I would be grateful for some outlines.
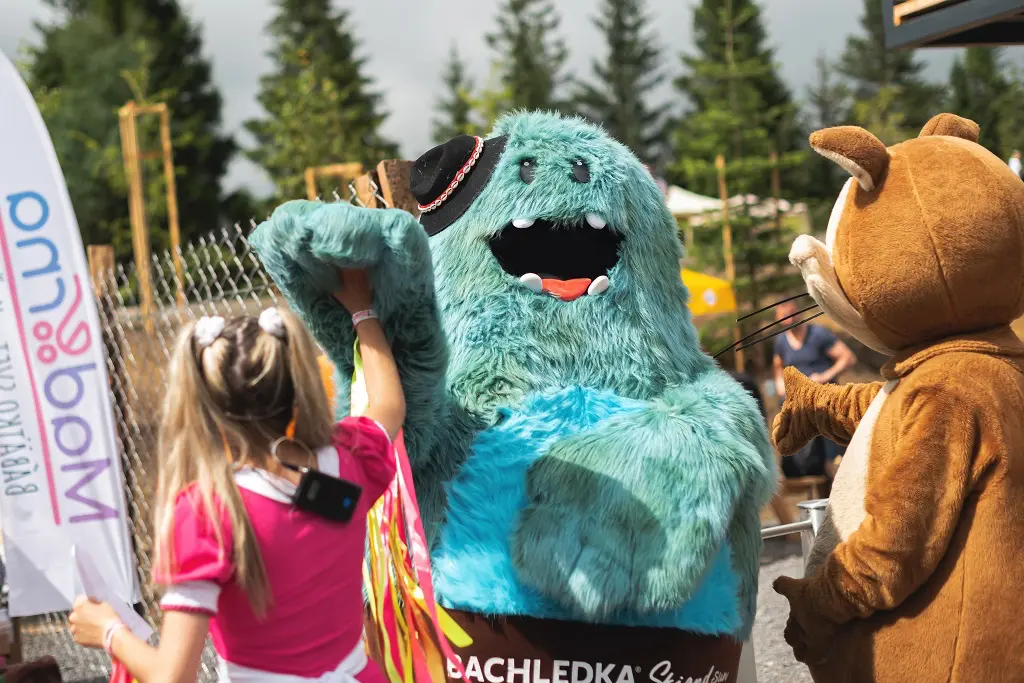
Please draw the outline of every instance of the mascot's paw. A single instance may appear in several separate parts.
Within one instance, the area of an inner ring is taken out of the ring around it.
[[[321,291],[333,292],[338,286],[337,268],[366,268],[371,271],[377,304],[386,310],[394,310],[410,304],[420,305],[424,298],[433,298],[431,259],[425,231],[412,215],[399,209],[368,209],[341,202],[330,203],[296,200],[285,203],[276,209],[269,220],[260,225],[250,237],[250,241],[274,279],[286,286],[298,276]]]
[[[626,555],[630,539],[602,530],[577,507],[552,501],[533,503],[522,512],[513,544],[513,562],[522,581],[548,596],[581,618],[589,620],[601,620],[625,608],[634,585],[632,558]]]
[[[818,385],[794,368],[785,368],[784,375],[786,398],[780,411],[773,422],[772,439],[781,455],[790,455],[798,451],[819,433],[809,416],[813,405],[814,393]]]
[[[836,625],[814,611],[807,596],[808,592],[808,581],[804,579],[796,579],[788,577],[779,577],[773,584],[774,590],[788,599],[790,606],[790,615],[784,633],[785,640],[792,647],[796,660],[809,665],[818,665],[824,663],[828,658],[836,632]]]
[[[624,611],[642,614],[673,609],[684,603],[694,589],[699,578],[689,576],[692,564],[678,559],[672,550],[678,539],[670,538],[666,519],[614,477],[579,462],[574,453],[582,447],[593,456],[600,452],[600,438],[584,436],[557,443],[547,454],[532,465],[528,473],[528,504],[522,512],[513,540],[513,562],[522,582],[534,587],[586,621],[597,621]]]

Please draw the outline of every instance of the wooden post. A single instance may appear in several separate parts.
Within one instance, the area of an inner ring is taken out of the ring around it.
[[[170,246],[175,274],[178,306],[182,306],[185,302],[184,293],[184,277],[181,256],[180,231],[172,144],[170,132],[169,111],[165,103],[161,103],[158,107],[158,112],[160,116],[161,142],[163,156],[169,230]]]
[[[771,189],[774,202],[774,221],[775,239],[781,241],[783,233],[782,226],[782,214],[779,206],[781,199],[781,186],[779,162],[777,151],[773,151],[770,156],[770,160],[772,165],[771,178]],[[783,265],[777,263],[774,268],[777,275],[781,270]]]
[[[686,251],[687,260],[692,256],[694,245],[694,230],[691,216],[686,215],[683,229],[684,231],[684,244]]]
[[[22,629],[22,617],[11,617],[12,636],[7,659],[7,664],[19,664],[23,663]]]
[[[375,177],[376,173],[370,172],[357,177],[354,182],[354,186],[356,193],[356,197],[364,208],[385,208],[378,206],[379,202],[373,187],[377,184]]]
[[[735,282],[736,276],[732,245],[732,234],[729,219],[728,194],[726,180],[726,166],[724,156],[720,154],[716,156],[715,165],[718,172],[718,180],[719,190],[722,206],[722,217],[723,247],[727,274],[727,278],[733,286],[735,291]],[[744,355],[742,350],[737,349],[734,354],[736,369],[739,373],[744,371]],[[734,343],[743,338],[739,325],[735,324],[733,328]]]
[[[363,172],[363,165],[358,162],[350,162],[327,165],[307,167],[304,173],[308,200],[314,200],[318,198],[316,182],[319,177],[333,177],[338,178],[342,181],[351,181],[357,179]]]
[[[134,256],[139,294],[140,311],[143,317],[147,333],[153,333],[153,297],[150,273],[150,243],[144,208],[143,178],[137,138],[136,121],[137,109],[134,102],[129,102],[119,111],[121,130],[122,152],[129,185],[129,202]]]
[[[384,160],[377,165],[377,176],[382,196],[389,207],[404,209],[418,217],[420,213],[417,202],[411,192],[409,178],[414,162],[401,160]]]
[[[104,294],[103,289],[103,285],[107,278],[107,274],[113,271],[114,267],[114,250],[112,246],[108,245],[89,245],[87,248],[87,257],[91,280],[93,284],[94,291],[96,298],[102,298]]]
[[[316,176],[314,167],[308,167],[304,172],[307,196],[307,199],[311,201],[316,200],[318,196],[316,185]]]

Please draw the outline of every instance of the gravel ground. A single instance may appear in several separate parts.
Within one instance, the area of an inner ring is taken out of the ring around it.
[[[791,650],[782,637],[788,614],[787,602],[770,588],[773,580],[780,575],[802,576],[802,564],[799,544],[782,539],[767,540],[761,563],[759,598],[753,636],[758,683],[811,683],[811,679],[805,667],[794,660]],[[107,675],[105,657],[96,653],[86,653],[74,646],[67,631],[57,631],[56,624],[52,623],[45,627],[32,629],[25,637],[25,656],[30,659],[51,653],[58,658],[65,683],[104,683]],[[213,678],[207,673],[201,680],[209,682]],[[212,662],[208,659],[206,663],[208,667]]]
[[[756,618],[754,623],[753,636],[758,683],[813,683],[806,667],[794,659],[791,648],[782,637],[789,612],[787,601],[771,589],[772,582],[779,576],[802,577],[803,571],[799,543],[780,538],[766,541],[762,555],[759,579],[759,594]],[[794,541],[800,537],[793,536]]]

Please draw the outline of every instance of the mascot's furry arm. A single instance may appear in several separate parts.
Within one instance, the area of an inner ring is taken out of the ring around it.
[[[991,473],[994,453],[978,451],[982,429],[998,420],[998,408],[992,408],[986,390],[979,385],[948,383],[948,367],[926,368],[906,381],[899,395],[902,428],[894,435],[891,451],[875,451],[870,482],[864,501],[866,517],[858,529],[829,555],[820,571],[805,579],[779,577],[773,587],[790,601],[792,615],[787,630],[801,646],[794,651],[799,660],[814,663],[826,656],[836,627],[855,619],[864,619],[879,611],[894,610],[931,577],[946,553],[969,495],[981,479]]]
[[[369,268],[374,289],[375,308],[389,337],[406,396],[407,410],[404,435],[413,466],[418,465],[417,457],[434,450],[437,426],[447,411],[443,382],[448,355],[434,293],[431,259],[426,233],[412,215],[400,209],[366,209],[346,204],[296,200],[283,204],[248,238],[272,278],[322,346],[339,372],[338,413],[347,414],[353,359],[354,332],[349,313],[331,296],[338,286],[337,268]]]
[[[556,443],[528,472],[529,505],[523,512],[513,542],[513,559],[524,581],[591,620],[623,610],[642,614],[675,609],[693,593],[709,564],[728,537],[735,539],[732,549],[736,563],[756,566],[760,545],[758,510],[772,496],[774,455],[754,399],[730,377],[710,366],[692,381],[669,389],[642,409],[613,416],[597,428]],[[743,586],[745,606],[753,610],[757,586]]]
[[[819,434],[841,444],[848,443],[871,403],[885,382],[843,385],[819,384],[811,380],[794,368],[790,367],[784,370],[786,398],[782,409],[775,419],[772,432],[773,441],[783,456],[793,454]]]

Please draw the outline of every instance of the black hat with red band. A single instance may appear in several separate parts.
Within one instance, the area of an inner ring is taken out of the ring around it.
[[[502,136],[485,140],[479,136],[461,135],[428,151],[416,160],[410,174],[410,187],[421,212],[419,220],[428,234],[432,236],[444,230],[464,213],[486,185],[504,149],[506,137]]]

